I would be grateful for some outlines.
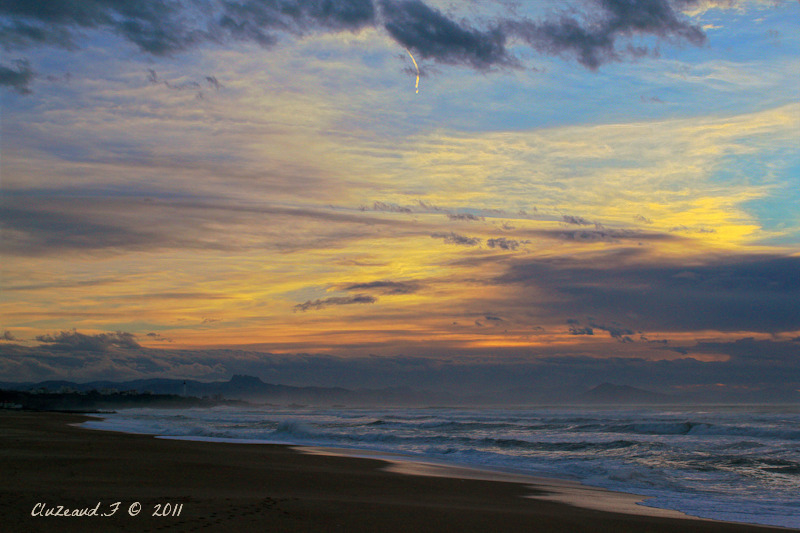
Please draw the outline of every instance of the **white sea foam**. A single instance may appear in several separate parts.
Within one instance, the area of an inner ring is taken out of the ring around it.
[[[129,410],[111,415],[105,420],[86,423],[93,428],[197,439],[272,442],[357,449],[410,455],[417,458],[581,481],[590,485],[648,496],[647,505],[707,518],[800,528],[800,409],[786,408],[720,408],[686,411],[647,409],[594,410],[577,408],[511,410],[489,409],[253,409]]]

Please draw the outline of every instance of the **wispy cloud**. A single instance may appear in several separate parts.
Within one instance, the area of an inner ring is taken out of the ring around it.
[[[445,243],[467,246],[477,246],[481,242],[479,238],[465,236],[451,232],[449,233],[437,233],[431,234],[431,238],[443,239]]]
[[[412,294],[420,290],[421,286],[418,282],[403,282],[382,280],[372,282],[347,284],[342,286],[342,290],[351,291],[374,291],[381,294],[390,295]]]
[[[562,218],[563,221],[568,224],[579,225],[593,225],[594,223],[582,217],[570,215],[563,215]]]
[[[331,297],[323,299],[309,300],[294,307],[295,311],[305,312],[311,310],[318,310],[325,307],[334,306],[358,304],[371,304],[376,302],[377,298],[369,295],[359,294],[358,295],[343,297]]]
[[[36,340],[58,351],[80,351],[105,353],[117,348],[130,349],[140,348],[135,335],[131,333],[118,331],[113,333],[85,334],[74,331],[62,331],[56,334],[38,335]]]

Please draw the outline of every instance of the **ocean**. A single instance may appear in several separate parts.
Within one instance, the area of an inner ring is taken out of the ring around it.
[[[377,451],[389,454],[404,454],[412,460],[432,461],[579,481],[584,484],[647,496],[645,505],[675,510],[702,518],[800,528],[800,406],[763,406],[715,407],[621,408],[600,409],[577,407],[501,409],[461,408],[277,408],[269,407],[172,410],[168,409],[133,409],[110,414],[106,420],[86,423],[93,428],[206,440],[227,439]]]

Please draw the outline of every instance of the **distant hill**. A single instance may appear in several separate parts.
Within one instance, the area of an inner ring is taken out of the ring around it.
[[[578,396],[578,403],[595,404],[649,404],[672,403],[677,402],[676,398],[670,395],[662,394],[626,385],[619,385],[608,383],[603,383]]]
[[[331,405],[335,404],[353,406],[380,405],[400,405],[419,406],[449,404],[455,401],[453,395],[403,387],[376,389],[361,389],[353,390],[336,387],[299,387],[266,383],[256,376],[234,375],[229,381],[209,382],[169,379],[147,379],[122,382],[98,381],[86,383],[77,383],[66,381],[48,381],[36,383],[0,383],[1,389],[68,394],[74,392],[98,391],[107,394],[130,392],[205,398],[215,400],[232,399],[286,405]]]
[[[95,390],[88,391],[56,392],[38,392],[0,389],[0,408],[9,409],[41,410],[75,412],[99,412],[111,409],[148,407],[167,408],[211,407],[221,405],[246,405],[246,402],[238,400],[223,400],[205,399],[168,394],[156,394],[132,392],[102,392]]]

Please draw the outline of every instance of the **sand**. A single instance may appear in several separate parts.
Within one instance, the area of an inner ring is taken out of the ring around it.
[[[293,532],[544,532],[774,532],[782,529],[691,519],[677,513],[654,517],[650,511],[636,514],[633,497],[556,481],[527,478],[498,478],[469,469],[449,470],[437,465],[424,465],[374,458],[333,456],[318,448],[307,454],[287,446],[186,441],[86,429],[73,426],[89,418],[72,414],[0,411],[0,530],[8,532],[112,531]],[[41,516],[60,509],[62,514],[82,511],[85,516]]]

